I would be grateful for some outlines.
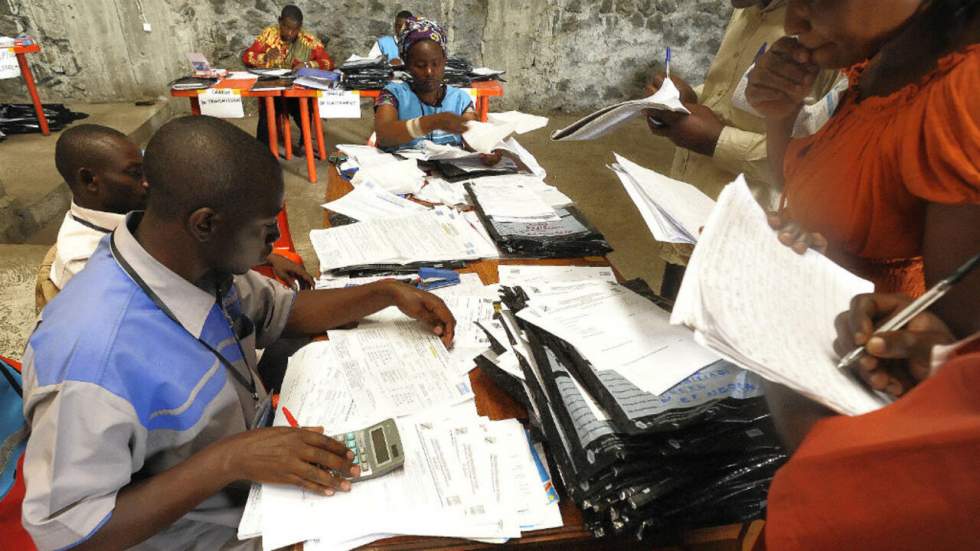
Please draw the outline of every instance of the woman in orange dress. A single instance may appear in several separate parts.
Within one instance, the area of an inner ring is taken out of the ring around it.
[[[915,297],[980,250],[980,93],[980,0],[790,0],[785,25],[787,34],[762,57],[751,75],[747,95],[753,106],[767,117],[770,157],[783,184],[784,209],[773,222],[783,242],[801,252],[809,246],[823,247],[830,258],[875,283],[877,292],[904,292]],[[830,121],[816,135],[789,141],[791,126],[819,68],[845,68],[852,84]],[[975,273],[934,307],[959,336],[980,330],[980,273]]]

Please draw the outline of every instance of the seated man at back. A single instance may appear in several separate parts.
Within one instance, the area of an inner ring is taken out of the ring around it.
[[[383,55],[388,62],[394,66],[400,66],[404,64],[400,54],[396,37],[400,35],[408,19],[414,17],[410,11],[402,10],[396,16],[394,23],[394,34],[378,37],[368,56],[372,58]]]
[[[242,55],[242,61],[246,68],[277,69],[289,69],[308,68],[330,70],[334,68],[334,63],[326,51],[323,42],[313,34],[303,29],[303,13],[296,5],[285,5],[276,25],[269,26],[262,31],[251,46]],[[297,124],[302,125],[299,100],[286,98],[275,98],[277,113],[288,113]],[[269,141],[266,110],[260,108],[256,136],[259,141],[265,143]]]
[[[23,378],[24,413],[30,429],[24,464],[26,487],[22,522],[40,549],[202,549],[259,548],[257,539],[239,543],[235,536],[250,482],[292,484],[325,496],[352,488],[347,478],[361,473],[349,449],[323,434],[323,427],[264,427],[269,419],[269,396],[257,369],[256,350],[284,336],[312,336],[392,306],[428,324],[447,346],[452,342],[456,320],[439,297],[391,279],[349,289],[294,291],[256,274],[250,267],[267,256],[278,236],[276,217],[283,205],[283,170],[267,148],[230,123],[211,117],[181,117],[161,127],[146,148],[145,171],[151,190],[145,212],[132,212],[98,247],[84,270],[47,306],[25,350]]]
[[[143,176],[143,155],[139,148],[122,133],[106,126],[87,124],[72,127],[62,132],[56,145],[55,156],[56,167],[72,192],[72,204],[60,228],[55,248],[56,252],[50,273],[50,281],[58,290],[63,289],[69,280],[83,269],[101,240],[123,222],[126,212],[145,209],[149,186]],[[270,254],[266,260],[273,268],[275,275],[286,282],[294,278],[311,279],[303,267],[277,254]]]
[[[445,145],[466,146],[461,134],[466,131],[466,122],[478,120],[470,95],[462,90],[445,84],[443,80],[447,57],[446,35],[444,29],[434,22],[426,19],[408,18],[399,38],[399,48],[406,69],[412,76],[411,83],[393,82],[386,85],[375,102],[375,128],[378,146],[388,151],[414,147],[424,140]],[[481,156],[485,164],[492,165],[500,160],[501,153]]]

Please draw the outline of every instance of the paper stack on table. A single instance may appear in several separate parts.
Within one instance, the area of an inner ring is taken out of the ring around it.
[[[425,173],[418,168],[417,161],[413,159],[398,160],[388,156],[369,156],[359,161],[360,168],[351,180],[352,185],[356,187],[365,182],[373,182],[392,193],[401,195],[416,193],[425,183]]]
[[[680,92],[668,77],[659,90],[654,94],[646,98],[627,101],[603,108],[590,114],[562,129],[555,131],[551,136],[553,140],[589,140],[597,138],[612,130],[648,109],[669,111],[690,114],[680,99]]]
[[[486,177],[472,185],[476,199],[482,209],[485,216],[501,221],[531,220],[540,221],[559,220],[555,209],[538,194],[537,187],[548,185],[534,178],[528,179],[519,179],[500,177]]]
[[[498,253],[492,243],[466,220],[463,215],[442,206],[410,215],[391,219],[365,221],[332,228],[310,231],[310,239],[320,262],[321,272],[352,266],[466,260],[497,257]]]
[[[330,332],[331,341],[310,343],[291,358],[280,396],[280,405],[289,408],[302,426],[325,426],[334,434],[362,428],[388,417],[411,413],[396,419],[405,458],[404,468],[376,479],[355,483],[351,491],[329,497],[314,495],[294,487],[271,485],[254,486],[239,528],[239,538],[263,536],[263,549],[275,549],[307,540],[307,549],[349,549],[391,535],[448,536],[499,542],[520,535],[522,531],[562,526],[561,516],[546,471],[543,477],[522,426],[517,420],[493,421],[477,416],[466,377],[452,373],[440,341],[412,324],[377,324],[365,329]],[[274,425],[287,425],[280,407]]]
[[[498,266],[499,281],[500,285],[509,286],[540,285],[552,285],[558,283],[565,283],[591,280],[615,283],[616,279],[612,268],[607,266],[596,267],[586,266],[553,266],[508,264]]]
[[[586,281],[554,285],[533,295],[517,316],[569,343],[598,371],[615,370],[641,390],[655,394],[662,393],[702,368],[721,359],[718,355],[695,342],[692,331],[669,324],[669,314],[641,296],[620,285],[597,281]]]
[[[672,179],[638,165],[615,153],[616,162],[609,167],[616,173],[630,197],[636,205],[649,229],[657,241],[664,242],[693,244],[697,242],[700,231],[715,205],[714,201],[695,187],[687,183]]]
[[[372,181],[368,181],[354,188],[354,189],[339,199],[323,204],[324,209],[339,213],[359,221],[380,220],[399,217],[416,212],[428,210],[426,207],[393,194]]]
[[[832,344],[836,334],[834,321],[837,314],[848,309],[852,296],[873,291],[873,284],[851,274],[824,256],[811,250],[801,256],[779,242],[766,220],[766,215],[754,200],[742,176],[723,190],[694,251],[670,320],[693,328],[699,341],[735,363],[766,378],[789,387],[843,414],[856,415],[877,409],[886,403],[884,399],[868,390],[849,372],[838,370]]]

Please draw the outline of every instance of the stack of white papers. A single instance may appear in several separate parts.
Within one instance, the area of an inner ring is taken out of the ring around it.
[[[837,314],[848,309],[852,296],[873,291],[873,284],[851,274],[822,255],[811,250],[801,256],[779,242],[766,220],[765,214],[755,201],[742,176],[724,189],[694,251],[671,318],[673,323],[682,323],[694,329],[698,340],[736,364],[772,381],[785,385],[843,414],[857,415],[879,408],[886,403],[884,399],[866,389],[849,373],[838,370],[832,344],[836,334],[834,321]]]
[[[630,197],[636,205],[649,229],[657,241],[664,242],[693,244],[697,242],[700,231],[715,205],[714,201],[695,187],[687,183],[672,179],[638,165],[619,155],[614,153],[617,162],[609,167],[616,173]]]
[[[690,113],[680,100],[680,92],[668,77],[659,90],[654,94],[646,98],[624,102],[600,109],[562,129],[555,131],[552,135],[552,140],[590,140],[601,136],[640,114],[646,109],[670,111],[684,113]]]
[[[456,297],[474,297],[494,301],[498,300],[498,293],[499,285],[484,285],[476,273],[460,273],[460,284],[434,289],[432,293],[443,298]],[[321,274],[315,281],[315,289],[329,289],[346,288],[374,282],[385,279],[411,280],[418,274],[411,274],[361,277],[335,276],[328,274]]]
[[[440,204],[448,206],[465,205],[469,205],[469,200],[462,182],[450,182],[442,178],[432,176],[428,176],[424,187],[412,196],[413,198],[433,204]]]
[[[322,207],[360,221],[389,219],[427,210],[426,207],[393,194],[374,182],[368,181],[356,187],[339,199],[323,204]]]
[[[464,158],[479,157],[479,153],[466,150],[460,147],[446,144],[437,144],[428,140],[424,140],[412,148],[398,150],[400,156],[413,158],[424,161],[435,160],[448,160]]]
[[[572,199],[553,186],[549,185],[541,178],[533,175],[517,174],[489,176],[471,179],[469,183],[481,198],[484,187],[491,194],[495,190],[502,193],[508,189],[521,189],[531,193],[537,197],[535,204],[537,209],[542,209],[538,201],[545,203],[553,209],[559,209],[573,204]]]
[[[624,287],[600,281],[583,281],[573,283],[557,284],[533,294],[524,309],[517,313],[518,317],[568,342],[597,370],[615,370],[641,390],[659,395],[702,368],[720,359],[718,355],[696,343],[692,331],[670,325],[667,313],[648,300]]]
[[[322,272],[353,266],[381,264],[398,264],[491,258],[499,256],[495,247],[462,215],[444,207],[438,207],[407,216],[378,220],[371,220],[332,228],[310,231],[310,238],[320,263]]]
[[[391,193],[400,195],[416,193],[425,183],[425,173],[417,167],[417,163],[414,159],[394,160],[386,156],[373,156],[359,160],[360,168],[351,180],[352,185],[356,187],[366,182],[373,182]]]
[[[547,221],[558,220],[559,216],[553,207],[540,197],[532,185],[526,185],[524,181],[511,179],[500,180],[496,177],[488,177],[481,180],[472,188],[476,199],[485,215],[496,220],[505,221]]]

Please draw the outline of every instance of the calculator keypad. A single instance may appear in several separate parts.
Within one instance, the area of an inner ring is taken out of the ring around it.
[[[333,437],[337,440],[341,442],[354,453],[354,457],[352,461],[353,465],[359,465],[361,469],[361,475],[363,476],[371,473],[367,456],[367,451],[364,446],[359,443],[354,432],[349,432]]]

